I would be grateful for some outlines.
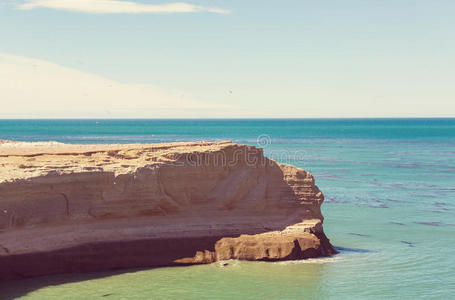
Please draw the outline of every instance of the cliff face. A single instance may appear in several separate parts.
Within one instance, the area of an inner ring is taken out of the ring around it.
[[[202,142],[147,145],[67,145],[55,143],[4,143],[0,145],[0,278],[13,278],[65,272],[93,271],[120,268],[163,266],[202,263],[231,259],[258,260],[288,260],[333,255],[335,252],[323,232],[320,208],[324,197],[315,185],[313,177],[306,171],[287,165],[283,165],[264,157],[261,149],[229,142],[207,143]]]

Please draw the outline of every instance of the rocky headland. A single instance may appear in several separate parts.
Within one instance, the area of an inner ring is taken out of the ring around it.
[[[0,141],[0,279],[10,279],[60,273],[98,271],[124,268],[169,266],[207,263],[231,259],[272,261],[303,259],[332,255],[336,253],[323,231],[320,207],[324,198],[310,173],[292,166],[280,164],[263,156],[262,149],[230,142],[197,142],[187,143],[116,145],[72,145],[56,143],[33,143]]]

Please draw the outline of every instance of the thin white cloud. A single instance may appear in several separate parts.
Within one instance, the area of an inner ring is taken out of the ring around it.
[[[210,117],[219,113],[222,115],[231,112],[232,106],[193,99],[189,96],[183,96],[182,92],[169,92],[151,85],[141,85],[120,83],[100,76],[83,72],[41,60],[8,54],[0,53],[0,118],[85,118],[89,117],[100,118],[127,118]]]
[[[155,4],[148,4],[129,1],[109,0],[29,0],[26,2],[16,6],[18,9],[27,10],[38,8],[46,8],[58,10],[72,11],[96,14],[158,14],[181,13],[207,12],[225,14],[229,13],[229,11],[224,9],[201,6],[191,4],[182,2]]]

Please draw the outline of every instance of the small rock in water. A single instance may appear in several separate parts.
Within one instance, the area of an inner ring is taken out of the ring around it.
[[[410,247],[414,247],[415,245],[411,242],[405,241],[401,241],[401,243],[408,245]]]
[[[413,222],[416,224],[431,226],[439,226],[443,224],[440,222]]]
[[[348,233],[348,234],[356,236],[366,237],[370,237],[370,235],[361,234],[357,233]]]
[[[406,225],[404,223],[396,222],[389,222],[389,224],[391,224],[403,226]]]

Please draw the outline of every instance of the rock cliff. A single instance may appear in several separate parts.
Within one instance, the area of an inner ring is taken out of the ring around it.
[[[231,259],[274,261],[300,259],[333,255],[335,251],[324,234],[320,207],[323,201],[323,195],[316,186],[310,173],[292,166],[280,164],[265,157],[259,148],[227,142],[208,142],[143,145],[70,145],[55,143],[12,143],[4,142],[0,144],[0,280],[67,272],[81,272],[125,268],[166,266],[205,263]]]

